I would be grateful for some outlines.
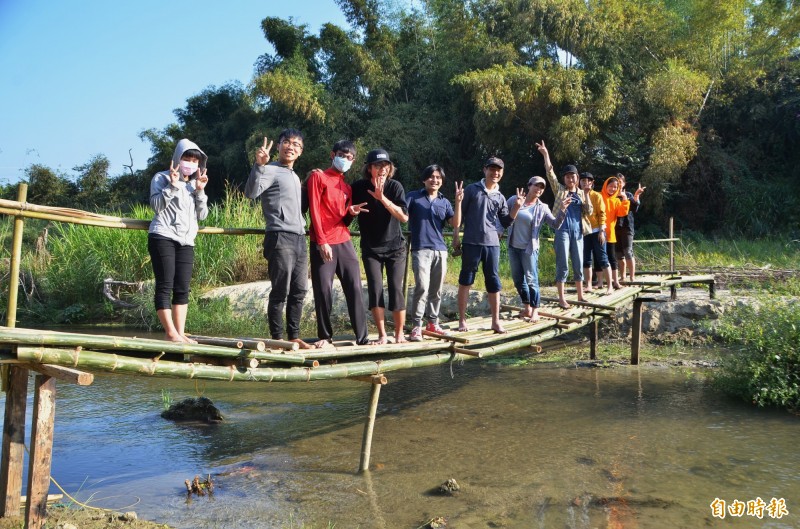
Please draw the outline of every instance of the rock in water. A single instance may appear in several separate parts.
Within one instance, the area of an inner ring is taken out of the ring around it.
[[[179,421],[200,421],[210,423],[222,422],[224,419],[221,413],[207,397],[199,397],[197,398],[187,398],[181,401],[173,403],[168,409],[161,413],[162,417],[168,420]]]

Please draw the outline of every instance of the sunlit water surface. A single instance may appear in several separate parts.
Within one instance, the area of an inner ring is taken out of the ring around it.
[[[58,383],[53,476],[67,491],[94,506],[136,511],[140,517],[182,528],[328,528],[416,528],[435,516],[448,518],[448,528],[597,528],[800,527],[800,452],[797,448],[800,419],[786,413],[758,409],[716,394],[699,372],[660,368],[573,369],[548,366],[508,367],[481,361],[389,373],[389,384],[383,388],[373,441],[371,473],[356,474],[370,386],[351,380],[292,384],[220,383],[99,375],[90,388]],[[175,424],[161,418],[163,391],[173,400],[200,394],[210,398],[226,417],[224,424],[205,426]],[[716,499],[745,501],[783,499],[790,514],[782,517],[714,518],[709,504]],[[187,499],[183,480],[211,474],[216,486],[213,496]],[[461,485],[461,491],[450,497],[428,493],[450,477]]]

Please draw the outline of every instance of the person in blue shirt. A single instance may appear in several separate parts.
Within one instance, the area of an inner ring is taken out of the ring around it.
[[[491,329],[503,335],[506,331],[501,324],[499,315],[501,282],[499,276],[500,241],[496,225],[496,219],[506,229],[516,217],[517,212],[525,197],[524,189],[517,189],[519,199],[510,211],[500,190],[499,183],[503,176],[504,163],[500,158],[492,157],[485,162],[483,170],[484,177],[481,181],[471,184],[464,189],[463,209],[470,213],[464,217],[463,237],[461,241],[462,257],[462,265],[459,277],[458,304],[459,314],[459,332],[464,332],[469,330],[466,320],[466,307],[470,288],[474,281],[480,263],[482,265],[492,320]],[[454,235],[454,248],[457,248],[456,238]]]
[[[443,236],[443,227],[446,221],[454,228],[461,224],[461,204],[464,195],[462,183],[455,182],[455,209],[451,204],[439,191],[444,183],[445,173],[442,167],[434,164],[425,168],[420,178],[425,186],[421,189],[409,192],[406,196],[411,242],[412,268],[415,280],[415,285],[412,301],[412,329],[409,341],[423,341],[422,324],[423,314],[428,321],[427,331],[440,334],[448,334],[439,324],[439,314],[441,303],[441,294],[447,267],[447,245]]]

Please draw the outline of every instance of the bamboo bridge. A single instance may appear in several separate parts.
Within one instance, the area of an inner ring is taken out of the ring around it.
[[[483,358],[525,349],[541,350],[539,343],[588,326],[591,359],[595,359],[600,319],[610,317],[619,309],[632,305],[633,317],[631,364],[638,365],[641,342],[643,303],[664,301],[654,296],[668,289],[674,300],[679,285],[706,284],[714,298],[714,275],[682,275],[674,269],[672,226],[670,222],[670,245],[670,271],[642,273],[637,280],[608,295],[595,290],[582,301],[570,300],[571,308],[561,309],[553,298],[543,298],[539,321],[534,323],[517,318],[518,306],[502,305],[505,334],[495,334],[487,317],[470,318],[468,332],[455,332],[457,322],[442,325],[452,333],[445,335],[425,332],[424,341],[363,347],[350,342],[335,342],[332,348],[299,351],[295,342],[255,338],[193,336],[197,344],[176,343],[159,340],[22,329],[15,326],[18,281],[10,280],[7,325],[0,328],[0,364],[3,368],[2,379],[6,397],[0,472],[0,517],[12,517],[20,514],[24,454],[25,422],[29,372],[36,372],[25,512],[26,527],[42,527],[46,516],[55,414],[56,380],[82,385],[91,385],[94,371],[130,376],[185,378],[234,382],[298,382],[350,378],[370,383],[371,390],[363,437],[359,471],[369,470],[372,437],[381,387],[387,383],[387,372]],[[148,222],[26,204],[24,183],[17,201],[0,201],[0,214],[15,216],[10,278],[19,278],[23,217],[29,217],[107,227],[147,229]],[[263,229],[201,228],[201,233],[232,234],[263,234]]]

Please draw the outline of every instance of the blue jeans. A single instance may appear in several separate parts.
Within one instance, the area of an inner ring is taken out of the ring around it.
[[[513,281],[523,304],[532,306],[535,308],[540,306],[540,297],[538,277],[538,250],[534,250],[530,255],[523,249],[520,249],[509,246],[508,251],[509,262]]]
[[[556,282],[563,283],[567,281],[568,273],[568,265],[567,258],[568,252],[572,262],[573,278],[575,282],[583,281],[583,272],[582,268],[583,260],[583,241],[582,230],[580,222],[572,223],[569,227],[565,223],[560,229],[556,231],[554,239],[554,245],[556,257]]]

